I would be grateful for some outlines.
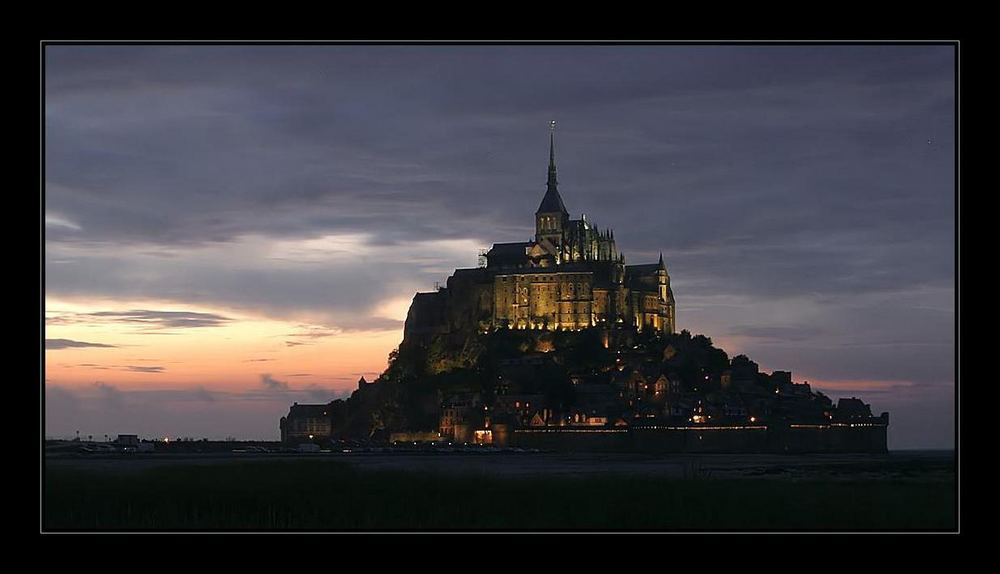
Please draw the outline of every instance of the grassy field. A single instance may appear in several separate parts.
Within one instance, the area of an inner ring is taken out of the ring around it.
[[[602,531],[667,530],[953,530],[955,526],[955,493],[953,481],[799,481],[748,479],[668,479],[648,476],[532,477],[472,477],[396,471],[363,472],[337,461],[302,461],[288,462],[244,462],[213,466],[177,465],[119,474],[64,467],[47,469],[43,513],[45,530],[377,530],[597,530]]]

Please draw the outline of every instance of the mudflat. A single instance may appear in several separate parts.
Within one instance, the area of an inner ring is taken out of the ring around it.
[[[45,459],[46,469],[109,473],[134,472],[179,465],[221,465],[250,462],[330,461],[345,464],[358,471],[409,471],[453,476],[463,474],[481,474],[495,476],[573,476],[624,475],[672,478],[736,478],[838,480],[951,480],[955,478],[955,456],[953,451],[897,451],[886,454],[807,454],[785,455],[763,454],[684,454],[662,455],[588,453],[508,453],[504,452],[448,453],[441,452],[272,454],[238,453],[50,456]]]

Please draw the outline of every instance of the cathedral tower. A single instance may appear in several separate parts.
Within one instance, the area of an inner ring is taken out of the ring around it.
[[[550,159],[548,171],[547,190],[536,212],[536,241],[547,251],[556,257],[556,262],[561,263],[564,259],[562,255],[562,244],[563,232],[569,222],[569,215],[557,188],[557,176],[554,155],[554,133],[555,121],[550,123]]]

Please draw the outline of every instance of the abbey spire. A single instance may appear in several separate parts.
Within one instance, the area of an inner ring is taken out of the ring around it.
[[[550,123],[550,157],[548,169],[547,189],[542,201],[536,213],[537,214],[547,213],[552,214],[562,213],[568,216],[568,212],[557,189],[557,174],[555,162],[554,147],[554,138],[555,120]]]
[[[554,126],[555,122],[553,121],[550,125],[550,158],[548,172],[547,189],[555,189],[557,185],[557,175],[554,152]]]

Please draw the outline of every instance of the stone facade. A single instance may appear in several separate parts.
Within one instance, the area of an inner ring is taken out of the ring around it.
[[[558,190],[554,154],[554,140],[550,140],[550,157],[547,190],[535,214],[535,239],[529,242],[497,243],[485,254],[485,265],[474,269],[459,269],[447,280],[447,286],[430,293],[419,293],[414,297],[406,322],[404,336],[410,338],[444,333],[504,328],[521,329],[574,330],[617,323],[672,334],[676,329],[675,305],[669,274],[661,256],[657,264],[625,265],[625,255],[617,249],[613,230],[598,228],[584,216],[577,220],[571,220]]]

